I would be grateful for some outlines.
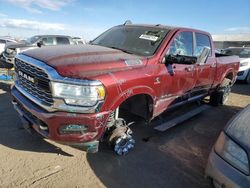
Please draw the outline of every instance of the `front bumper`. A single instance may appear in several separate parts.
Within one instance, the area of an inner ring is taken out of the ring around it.
[[[250,67],[240,67],[239,71],[237,75],[237,80],[245,80],[250,70]]]
[[[206,170],[206,176],[210,178],[212,178],[216,188],[219,187],[224,187],[245,188],[249,188],[250,182],[250,176],[247,176],[242,173],[233,167],[225,161],[219,156],[215,153],[214,149],[213,148],[210,154],[207,165]]]
[[[2,52],[1,61],[14,65],[15,58],[13,57],[7,57],[4,52],[3,54]]]
[[[76,146],[85,145],[93,145],[94,142],[98,141],[103,134],[105,129],[106,124],[109,116],[109,112],[104,112],[92,114],[85,114],[66,112],[53,112],[53,113],[45,111],[45,110],[32,102],[23,95],[13,86],[11,93],[13,97],[13,104],[15,108],[21,117],[23,119],[27,121],[29,125],[28,126],[43,136],[47,138],[64,144]],[[85,125],[88,127],[87,131],[82,134],[59,134],[59,128],[64,125],[73,125],[71,124]],[[47,126],[47,130],[43,129]]]

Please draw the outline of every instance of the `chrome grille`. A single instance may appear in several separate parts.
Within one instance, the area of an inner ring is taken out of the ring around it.
[[[50,106],[53,104],[53,100],[51,91],[50,86],[50,81],[46,72],[45,72],[41,69],[33,65],[32,65],[20,60],[21,59],[16,59],[15,66],[15,70],[16,72],[18,85],[27,92],[45,105]],[[28,77],[32,78],[34,82],[33,82],[26,78]],[[20,72],[24,75],[26,76],[20,76]]]

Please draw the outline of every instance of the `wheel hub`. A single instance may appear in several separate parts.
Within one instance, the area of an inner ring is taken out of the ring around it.
[[[123,127],[118,127],[116,128],[112,131],[110,136],[109,139],[110,144],[116,154],[121,155],[126,155],[135,145],[135,141],[132,137],[132,133],[131,129],[127,126],[121,126]]]
[[[114,149],[115,153],[119,155],[126,155],[133,147],[134,149],[135,141],[132,137],[131,135],[127,135],[125,134],[121,137],[117,138],[115,142]]]

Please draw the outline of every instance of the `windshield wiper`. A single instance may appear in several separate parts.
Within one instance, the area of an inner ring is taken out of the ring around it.
[[[122,51],[129,54],[133,54],[133,53],[127,50],[118,48],[119,47],[110,46],[108,46],[106,47],[110,48]]]

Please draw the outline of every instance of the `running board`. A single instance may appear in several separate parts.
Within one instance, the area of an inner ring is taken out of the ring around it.
[[[172,119],[168,121],[164,122],[161,124],[155,127],[153,128],[158,131],[163,132],[183,122],[191,118],[208,109],[212,107],[208,105],[203,105],[201,106],[200,106],[184,114]]]

